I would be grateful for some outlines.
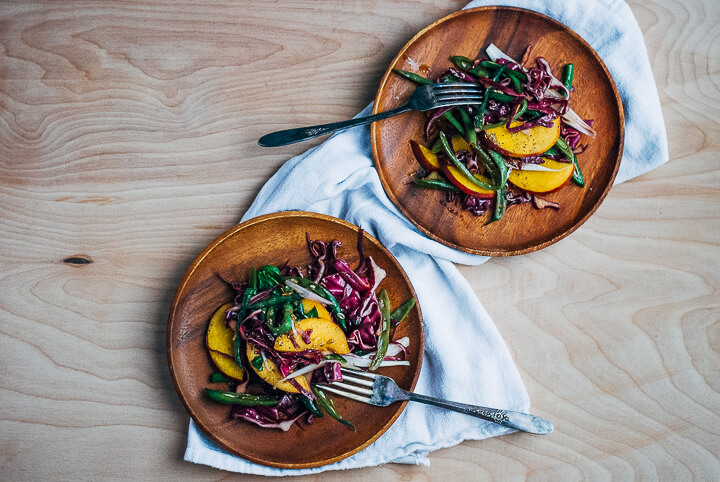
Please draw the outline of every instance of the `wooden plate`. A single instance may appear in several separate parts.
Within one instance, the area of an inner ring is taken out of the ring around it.
[[[389,428],[405,407],[405,403],[382,407],[374,407],[339,397],[333,397],[339,412],[356,426],[357,434],[328,416],[314,420],[313,424],[295,424],[287,433],[277,429],[263,429],[251,423],[230,419],[230,406],[215,403],[206,398],[203,389],[209,386],[208,376],[216,370],[205,348],[205,335],[210,317],[217,307],[233,299],[234,293],[222,279],[244,281],[248,268],[288,262],[292,265],[306,266],[311,260],[306,243],[306,231],[313,239],[341,241],[340,255],[353,266],[357,263],[357,227],[344,221],[321,214],[292,211],[262,216],[245,222],[227,231],[209,245],[192,264],[184,276],[173,301],[167,326],[167,354],[171,375],[180,399],[198,426],[224,449],[251,462],[281,468],[309,468],[336,462],[365,448]],[[411,339],[407,356],[411,366],[383,368],[379,371],[394,378],[401,387],[412,391],[420,371],[424,344],[421,315],[417,306],[396,332],[396,338],[407,336]],[[393,308],[415,295],[409,280],[395,258],[373,237],[364,233],[365,254],[372,257],[388,274],[380,286],[386,288]]]
[[[501,7],[483,7],[457,12],[434,23],[417,34],[396,56],[382,80],[375,102],[373,113],[385,111],[403,104],[415,88],[414,84],[391,72],[396,68],[418,73],[432,79],[451,66],[450,56],[463,55],[473,59],[492,42],[509,56],[519,60],[528,45],[534,45],[531,57],[544,56],[555,72],[560,74],[565,63],[575,63],[574,91],[571,98],[571,106],[581,117],[594,120],[598,135],[594,139],[584,136],[582,143],[590,142],[590,148],[578,157],[586,182],[584,189],[572,184],[557,192],[542,196],[561,205],[559,212],[552,209],[538,210],[527,204],[509,207],[503,219],[485,227],[489,214],[479,217],[445,202],[445,193],[418,188],[410,182],[418,167],[409,145],[410,138],[423,142],[424,113],[414,112],[374,123],[371,129],[372,148],[380,178],[387,194],[404,215],[429,237],[449,246],[469,253],[493,256],[506,256],[532,252],[559,241],[576,229],[591,216],[608,193],[618,169],[623,149],[624,121],[621,100],[610,74],[600,58],[586,42],[570,29],[549,17],[524,9]]]

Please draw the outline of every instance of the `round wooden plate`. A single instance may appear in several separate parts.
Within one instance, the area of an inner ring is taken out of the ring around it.
[[[591,216],[608,193],[618,169],[623,149],[624,119],[621,100],[608,70],[593,49],[573,31],[553,19],[529,10],[505,7],[482,7],[458,12],[433,23],[415,36],[396,56],[382,80],[372,113],[382,112],[403,104],[414,90],[415,84],[391,72],[396,68],[418,73],[432,80],[452,65],[449,56],[460,55],[474,58],[492,42],[513,59],[519,60],[528,46],[533,45],[532,58],[542,56],[549,62],[554,72],[561,73],[564,64],[575,64],[574,90],[570,106],[584,119],[594,119],[597,138],[582,137],[581,143],[589,143],[591,147],[578,158],[587,184],[584,188],[571,184],[557,192],[542,196],[561,205],[561,209],[535,209],[529,204],[510,206],[502,220],[485,226],[490,214],[478,217],[446,201],[444,192],[419,188],[411,183],[418,166],[409,146],[409,140],[423,141],[424,113],[414,112],[374,123],[371,129],[372,148],[378,172],[386,193],[404,215],[429,237],[456,249],[475,254],[494,256],[507,256],[532,252],[559,241],[576,229]]]
[[[333,397],[340,413],[356,426],[356,433],[329,417],[316,418],[313,424],[295,423],[287,433],[277,429],[266,429],[247,422],[230,419],[231,407],[210,401],[204,394],[209,375],[217,370],[212,363],[205,347],[205,335],[210,317],[219,306],[233,299],[234,292],[222,279],[244,282],[248,268],[267,264],[307,266],[311,260],[306,243],[306,232],[314,240],[341,240],[339,254],[353,266],[357,264],[357,227],[339,219],[315,213],[292,211],[262,216],[245,222],[227,231],[210,244],[191,265],[180,283],[171,307],[167,330],[167,354],[171,375],[180,399],[198,426],[224,449],[251,462],[281,468],[309,468],[336,462],[365,448],[389,428],[405,408],[405,403],[381,407],[370,406],[340,397]],[[398,327],[395,337],[409,336],[410,340],[408,355],[410,366],[383,368],[378,371],[394,378],[401,387],[412,391],[420,371],[424,344],[421,313],[416,305],[405,322]],[[380,286],[388,290],[392,309],[416,294],[406,275],[394,257],[373,237],[364,233],[364,252],[388,273]]]

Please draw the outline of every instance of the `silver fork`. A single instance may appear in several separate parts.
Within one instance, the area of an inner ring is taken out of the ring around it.
[[[321,386],[323,390],[371,405],[380,406],[386,406],[396,401],[415,401],[451,410],[480,418],[503,426],[530,433],[543,435],[551,433],[554,429],[553,424],[546,420],[536,416],[519,412],[491,408],[453,402],[413,393],[402,389],[389,377],[367,372],[348,369],[343,367],[343,381]]]
[[[478,104],[482,102],[482,89],[479,85],[470,83],[441,83],[437,84],[418,86],[407,102],[401,106],[388,111],[365,117],[357,118],[346,121],[278,131],[265,135],[258,140],[259,145],[265,147],[274,147],[286,145],[309,139],[340,130],[380,120],[413,110],[418,111],[425,111],[438,108],[461,105]]]

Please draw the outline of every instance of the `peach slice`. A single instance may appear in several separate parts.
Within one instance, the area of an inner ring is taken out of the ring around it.
[[[442,165],[442,171],[451,183],[467,194],[477,197],[484,198],[491,198],[495,196],[495,191],[482,189],[475,185],[465,178],[462,172],[453,165]],[[480,174],[473,175],[479,180],[492,185],[492,181],[486,177]]]
[[[493,150],[512,157],[524,157],[540,155],[555,145],[560,135],[560,119],[556,116],[551,127],[537,126],[521,131],[514,133],[509,132],[505,125],[490,129],[484,132],[484,136],[485,140]],[[510,125],[513,127],[521,124],[521,121],[515,121]]]
[[[491,198],[495,196],[495,191],[482,189],[467,180],[460,170],[453,165],[441,165],[442,171],[451,183],[467,194],[477,197],[486,198]],[[465,150],[471,151],[471,147],[462,136],[456,135],[451,138],[452,149],[456,153]],[[474,174],[477,179],[491,185],[492,181],[480,174]]]
[[[440,170],[440,162],[436,154],[426,147],[413,140],[410,140],[411,149],[416,159],[423,168],[428,171],[435,171]]]
[[[304,313],[309,313],[312,309],[316,309],[317,313],[317,317],[330,321],[332,321],[331,315],[325,307],[325,306],[318,302],[312,300],[306,299],[302,299],[302,305]]]
[[[258,363],[259,367],[253,361],[258,357],[262,356],[260,351],[254,344],[247,342],[247,356],[251,366],[257,375],[264,381],[273,386],[277,385],[277,389],[292,393],[299,393],[299,390],[288,381],[279,382],[284,378],[277,365],[272,360],[265,358],[262,364]],[[301,375],[295,378],[295,379],[302,388],[310,392],[310,390],[306,377]]]
[[[230,378],[238,381],[243,379],[245,375],[244,369],[235,362],[234,354],[234,332],[226,326],[225,319],[225,312],[233,305],[225,304],[215,311],[209,323],[206,335],[206,346],[213,362],[217,366],[218,370]]]
[[[451,140],[451,145],[454,152],[457,153],[464,150],[471,151],[471,147],[463,137],[459,135],[454,135]]]
[[[564,186],[569,181],[572,176],[574,166],[570,163],[564,163],[545,158],[541,165],[553,170],[551,171],[542,171],[520,170],[513,169],[510,173],[508,179],[513,185],[530,192],[537,193],[544,193],[556,191]]]
[[[298,352],[309,349],[321,351],[328,351],[342,355],[350,352],[347,340],[341,328],[336,324],[330,320],[319,318],[306,318],[295,323],[295,329],[310,332],[309,337],[309,343],[305,342],[300,335],[296,335],[292,330],[276,338],[274,346],[275,350],[281,352]],[[289,338],[293,337],[295,343]]]

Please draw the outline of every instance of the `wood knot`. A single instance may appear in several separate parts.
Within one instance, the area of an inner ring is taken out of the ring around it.
[[[70,265],[79,266],[85,265],[93,263],[93,259],[87,255],[75,255],[64,259],[63,262]]]

